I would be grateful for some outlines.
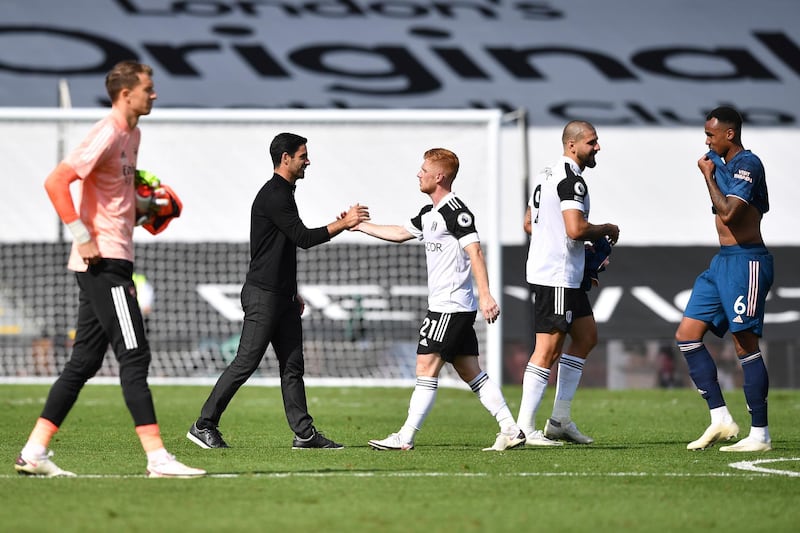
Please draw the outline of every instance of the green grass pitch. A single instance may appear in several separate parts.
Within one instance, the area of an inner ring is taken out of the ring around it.
[[[796,531],[800,517],[800,391],[776,390],[770,394],[770,422],[774,451],[757,454],[730,454],[717,451],[689,452],[684,447],[704,430],[709,420],[704,401],[691,389],[616,391],[580,388],[572,412],[580,428],[597,439],[594,445],[541,449],[526,448],[499,453],[480,451],[494,441],[496,424],[469,390],[443,388],[412,452],[376,452],[365,443],[397,430],[405,418],[410,388],[308,388],[310,410],[320,431],[347,446],[342,450],[293,450],[278,388],[243,386],[222,419],[221,428],[230,450],[201,450],[184,437],[211,387],[152,386],[165,446],[183,462],[207,469],[210,475],[201,479],[149,479],[144,476],[145,461],[118,386],[88,385],[51,446],[60,467],[79,473],[78,479],[35,479],[16,475],[12,464],[42,407],[48,386],[0,385],[2,418],[0,450],[7,466],[0,469],[0,530],[11,532],[159,532],[340,531],[344,532],[643,531],[678,531],[773,532]],[[725,398],[744,433],[750,425],[741,391],[728,391]],[[507,386],[504,391],[513,413],[517,413],[521,389]],[[546,397],[536,423],[541,428],[552,404],[552,389]]]

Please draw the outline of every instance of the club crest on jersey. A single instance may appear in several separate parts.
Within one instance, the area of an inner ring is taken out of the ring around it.
[[[574,191],[576,195],[580,196],[584,196],[586,193],[586,188],[584,184],[579,181],[575,183],[574,187]]]
[[[471,214],[466,212],[460,212],[457,218],[457,222],[459,226],[463,227],[467,227],[471,226],[473,222],[473,218]]]

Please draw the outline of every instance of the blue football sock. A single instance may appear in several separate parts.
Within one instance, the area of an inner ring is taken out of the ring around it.
[[[760,351],[738,358],[742,366],[744,378],[743,388],[748,408],[750,412],[752,421],[751,425],[754,427],[768,427],[767,401],[769,382],[767,370]]]
[[[706,400],[709,410],[726,405],[725,403],[718,380],[717,369],[713,359],[704,344],[699,341],[682,341],[677,343],[678,347],[685,358],[689,369],[690,376],[702,397]]]

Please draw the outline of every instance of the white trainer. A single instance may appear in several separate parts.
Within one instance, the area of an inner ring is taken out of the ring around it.
[[[765,442],[752,437],[751,435],[734,444],[720,447],[719,450],[723,452],[760,452],[769,451],[772,449],[771,444],[771,439]]]
[[[526,442],[526,436],[520,429],[515,435],[507,435],[503,433],[498,433],[495,443],[491,447],[483,448],[483,451],[502,451],[515,448],[521,446]]]
[[[53,452],[48,450],[46,453],[39,457],[31,457],[20,454],[15,462],[15,470],[21,475],[26,475],[48,477],[76,477],[75,473],[63,470],[59,467],[49,458],[53,456]]]
[[[573,421],[565,422],[551,418],[545,423],[544,435],[548,438],[554,440],[564,440],[579,444],[590,444],[594,442],[594,439],[581,433]]]
[[[367,442],[374,450],[410,450],[414,449],[414,443],[402,440],[399,433],[393,433],[384,439],[380,440],[375,439]]]
[[[558,446],[562,446],[563,442],[556,440],[552,440],[546,437],[541,430],[536,430],[531,433],[527,434],[525,444],[526,446],[549,447]]]
[[[178,461],[173,455],[168,453],[165,461],[154,463],[148,463],[147,468],[148,477],[155,478],[165,477],[168,478],[191,478],[204,476],[208,473],[204,470],[187,466]]]
[[[722,422],[712,423],[698,439],[689,443],[686,448],[689,450],[703,450],[709,448],[719,441],[728,440],[732,439],[738,436],[739,428],[737,424],[732,420],[729,422]]]

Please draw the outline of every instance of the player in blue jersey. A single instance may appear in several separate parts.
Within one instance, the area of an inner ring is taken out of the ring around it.
[[[751,428],[748,436],[734,444],[721,447],[720,451],[733,452],[767,451],[772,448],[767,415],[768,373],[759,346],[763,330],[765,301],[773,280],[773,260],[764,243],[760,227],[762,216],[770,209],[764,169],[759,157],[743,147],[741,139],[742,118],[734,108],[723,106],[715,109],[706,116],[705,128],[706,144],[711,150],[697,162],[708,188],[721,249],[712,260],[709,268],[698,276],[676,334],[676,341],[687,362],[691,378],[710,409],[711,423],[700,437],[686,446],[690,450],[701,450],[738,436],[739,428],[727,407],[717,377],[717,368],[702,339],[708,330],[721,338],[730,329],[744,377],[744,394],[751,417]]]
[[[490,292],[487,270],[472,212],[450,189],[459,169],[459,159],[451,150],[435,148],[425,152],[422,166],[418,174],[420,191],[428,195],[432,203],[422,208],[419,214],[403,225],[379,225],[363,221],[353,229],[387,241],[400,243],[415,238],[425,243],[428,280],[428,311],[419,332],[416,367],[416,384],[410,400],[407,419],[399,431],[383,439],[370,440],[368,445],[377,450],[408,450],[414,448],[415,437],[433,406],[436,398],[440,371],[446,363],[451,363],[461,379],[468,384],[484,406],[496,419],[500,427],[495,443],[483,451],[501,451],[525,444],[525,435],[516,424],[499,387],[480,367],[478,359],[479,349],[474,323],[479,308],[487,323],[494,323],[501,310]],[[474,296],[472,277],[478,293],[477,303]]]

